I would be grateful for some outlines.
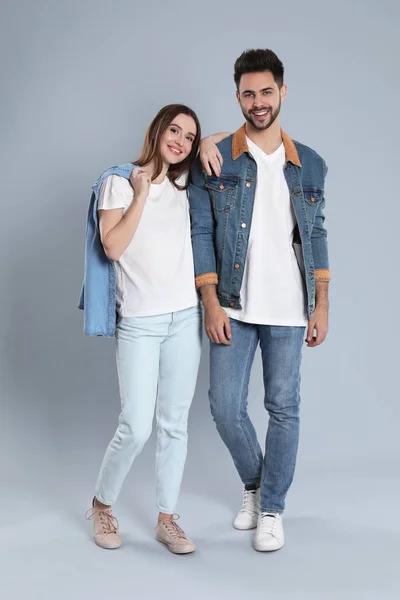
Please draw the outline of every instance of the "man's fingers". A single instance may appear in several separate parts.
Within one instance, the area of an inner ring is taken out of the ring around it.
[[[206,331],[207,337],[208,337],[210,341],[214,341],[211,333],[207,330]]]
[[[309,322],[307,333],[306,341],[310,343],[312,339],[314,334],[315,325],[313,322]]]
[[[218,344],[220,343],[217,332],[216,331],[214,328],[210,328],[207,330],[207,334],[210,340],[215,343]]]
[[[316,338],[314,335],[315,327],[315,322],[313,321],[309,321],[307,332],[306,341],[308,347],[313,347],[315,346]]]
[[[327,331],[320,331],[322,332],[317,331],[317,335],[313,337],[311,337],[311,340],[307,342],[308,347],[316,347],[323,343],[326,337],[327,333]]]
[[[227,338],[225,334],[224,329],[224,325],[223,325],[215,327],[211,327],[207,329],[206,330],[207,335],[211,341],[217,344],[231,345],[230,344],[230,339]]]
[[[224,324],[220,326],[220,327],[217,331],[218,336],[220,343],[224,344],[225,345],[230,345],[230,340],[226,337],[225,332],[225,328],[224,330],[225,324]]]
[[[231,327],[229,317],[228,317],[226,322],[225,325],[225,332],[226,336],[230,341],[232,337]]]

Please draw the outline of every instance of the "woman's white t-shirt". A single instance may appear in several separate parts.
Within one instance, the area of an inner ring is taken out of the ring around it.
[[[133,239],[121,256],[119,261],[115,262],[117,279],[116,292],[117,310],[121,317],[149,316],[173,312],[192,307],[199,303],[195,285],[188,202],[186,192],[177,190],[166,176],[162,184],[151,184],[149,194],[145,202],[143,213]],[[98,208],[105,210],[123,208],[125,213],[134,199],[134,191],[129,181],[122,177],[115,175],[106,178],[101,187]],[[186,182],[183,175],[177,183],[182,185]]]

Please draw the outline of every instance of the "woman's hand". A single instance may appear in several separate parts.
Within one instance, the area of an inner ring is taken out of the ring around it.
[[[214,136],[209,136],[202,139],[200,143],[200,158],[202,165],[203,169],[210,177],[212,174],[212,170],[214,173],[218,178],[220,175],[223,162],[222,156],[214,140]]]
[[[151,179],[150,175],[146,171],[139,167],[134,169],[133,170],[130,177],[130,182],[134,190],[135,194],[135,198],[139,197],[144,200],[146,199],[150,191]]]

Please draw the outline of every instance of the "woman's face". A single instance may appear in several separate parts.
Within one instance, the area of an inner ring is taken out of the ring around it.
[[[197,131],[196,124],[193,118],[184,114],[179,114],[172,122],[164,133],[161,139],[161,146],[160,150],[162,159],[165,164],[176,164],[181,162],[190,154]]]

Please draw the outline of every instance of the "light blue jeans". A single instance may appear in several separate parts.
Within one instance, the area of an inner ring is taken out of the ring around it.
[[[261,484],[261,511],[283,513],[285,505],[285,498],[293,479],[295,468],[299,437],[300,377],[301,357],[305,334],[305,327],[254,325],[230,319],[232,331],[232,344],[226,345],[211,343],[210,354],[210,394],[211,410],[219,433],[229,450],[243,484]],[[255,352],[259,344],[261,348],[265,394],[264,405],[269,414],[269,423],[266,437],[264,457],[256,433],[247,411],[248,385]]]
[[[116,329],[117,352],[117,365],[122,408],[116,432],[107,449],[95,488],[96,499],[109,506],[115,502],[134,459],[141,451],[151,433],[154,414],[156,409],[157,436],[156,467],[157,511],[172,515],[176,510],[187,451],[187,425],[188,415],[195,389],[201,352],[202,323],[200,306],[184,310],[148,317],[120,318]]]

